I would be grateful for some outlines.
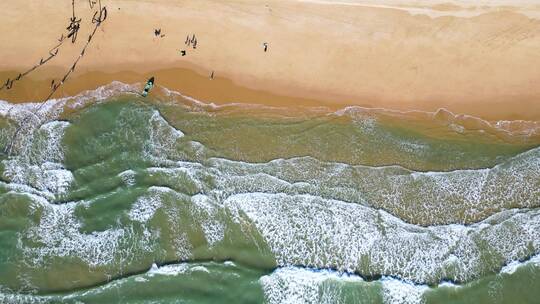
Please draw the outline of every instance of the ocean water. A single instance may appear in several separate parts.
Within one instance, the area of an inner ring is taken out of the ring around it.
[[[491,122],[442,110],[433,113],[396,111],[351,107],[336,111],[320,108],[291,107],[281,108],[231,103],[219,106],[158,87],[145,100],[129,92],[141,87],[117,82],[73,97],[50,101],[36,113],[37,104],[14,105],[0,101],[0,145],[9,146],[18,125],[25,121],[14,143],[11,155],[0,155],[0,303],[539,303],[540,294],[540,122],[512,121]]]

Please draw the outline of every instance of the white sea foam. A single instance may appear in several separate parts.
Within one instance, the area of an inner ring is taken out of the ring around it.
[[[22,304],[48,304],[52,302],[52,298],[44,296],[45,297],[40,297],[32,295],[18,294],[14,294],[0,293],[0,303],[4,303],[9,304],[13,303]]]
[[[204,167],[198,163],[186,162],[179,161],[173,163],[178,167],[171,168],[151,167],[146,170],[151,175],[155,175],[159,174],[164,181],[179,182],[177,187],[193,188],[194,191],[199,192],[203,191],[205,187],[204,183],[201,180],[208,175],[204,173]]]
[[[236,264],[232,261],[225,261],[224,264],[225,266],[236,267]]]
[[[360,277],[326,270],[316,270],[293,267],[286,267],[277,269],[269,275],[263,276],[259,280],[264,292],[266,302],[270,304],[279,303],[287,304],[320,303],[343,303],[343,282],[356,283],[365,283]],[[359,286],[359,292],[363,286]]]
[[[540,135],[540,121],[531,121],[517,120],[509,121],[505,120],[493,121],[488,121],[478,117],[464,114],[456,114],[446,109],[441,108],[434,112],[415,110],[396,110],[384,108],[370,108],[358,106],[349,106],[326,115],[347,116],[351,117],[355,121],[369,121],[380,115],[400,119],[419,119],[433,122],[447,126],[449,129],[461,134],[467,131],[480,131],[493,133],[509,141],[526,140],[531,137]]]
[[[381,281],[383,288],[383,299],[384,303],[393,304],[416,304],[423,303],[422,295],[430,288],[425,285],[416,285],[410,282],[403,281],[388,277],[383,277]]]
[[[526,266],[532,264],[538,267],[540,267],[540,255],[536,255],[524,262],[520,261],[513,261],[505,266],[501,269],[500,274],[508,274],[510,275],[514,273],[518,268]]]
[[[28,142],[32,142],[33,133],[39,128],[43,128],[43,126],[51,125],[64,122],[55,122],[61,115],[66,107],[73,109],[80,109],[92,103],[100,102],[125,93],[129,92],[138,86],[137,84],[133,85],[124,84],[120,82],[114,81],[112,83],[99,87],[96,89],[83,92],[75,96],[54,99],[50,99],[42,103],[30,102],[13,104],[0,99],[0,116],[15,122],[15,125],[20,127],[20,131],[13,145],[14,151],[27,148]],[[17,153],[24,156],[24,150]],[[9,137],[11,142],[12,135]]]
[[[62,107],[69,98],[62,98],[60,99],[51,99],[43,103],[30,102],[13,104],[6,101],[0,100],[0,116],[6,117],[19,122],[26,118],[31,121],[46,122],[46,119],[56,119],[62,111]]]
[[[162,211],[166,215],[167,225],[165,225],[172,235],[170,235],[173,248],[175,249],[177,258],[181,260],[186,260],[192,256],[192,245],[190,242],[185,228],[188,224],[181,220],[182,213],[191,212],[185,208],[188,207],[181,202],[189,201],[189,197],[183,194],[166,187],[159,187],[153,186],[148,189],[147,194],[138,198],[129,211],[128,215],[130,219],[148,225],[148,223],[154,216],[158,210]],[[197,223],[194,218],[190,225],[194,225]]]
[[[14,157],[2,161],[4,168],[3,177],[11,183],[29,185],[33,188],[41,191],[44,196],[51,198],[63,194],[67,192],[73,180],[73,174],[61,165],[64,159],[64,155],[61,141],[65,131],[70,124],[66,122],[54,121],[40,126],[36,134],[25,140],[25,145],[23,153]]]
[[[167,188],[155,187],[151,187],[149,190],[150,194],[146,196],[141,197],[136,200],[128,214],[130,219],[134,221],[143,222],[148,222],[154,215],[156,211],[162,206],[162,202],[159,196],[154,193],[157,192],[165,192],[171,190]]]
[[[63,112],[63,108],[80,109],[85,107],[92,103],[97,103],[108,100],[116,96],[127,94],[132,94],[141,90],[141,83],[128,84],[117,81],[113,81],[109,84],[101,86],[93,90],[88,90],[74,96],[48,100],[45,104],[31,102],[15,104],[0,100],[0,115],[5,117],[9,111],[9,116],[19,120],[26,117],[38,107],[42,109],[35,115],[43,122],[50,121],[57,118]],[[327,115],[370,115],[372,120],[374,115],[396,115],[402,117],[420,117],[440,119],[442,113],[450,127],[460,132],[466,128],[461,124],[465,121],[474,121],[480,125],[506,134],[511,137],[527,137],[540,135],[540,121],[529,121],[517,120],[511,121],[503,120],[490,122],[470,115],[456,114],[444,109],[433,112],[414,110],[405,111],[382,108],[369,108],[358,106],[348,106]],[[174,97],[189,101],[194,107],[202,111],[232,108],[278,110],[283,110],[283,107],[276,107],[253,103],[225,102],[220,100],[219,104],[208,101],[204,101],[164,87],[159,87],[165,96],[172,99],[177,104],[183,104]],[[320,107],[302,108],[315,113],[329,112],[328,108]]]
[[[198,194],[192,197],[192,202],[196,208],[193,212],[198,215],[198,220],[202,221],[201,225],[204,232],[204,235],[210,247],[223,239],[225,235],[225,225],[221,221],[218,214],[219,212],[219,207],[217,206],[205,195]]]
[[[122,180],[126,186],[134,186],[135,184],[135,180],[136,172],[132,170],[127,170],[120,173],[119,176]]]
[[[96,102],[100,102],[123,94],[136,92],[140,91],[141,83],[131,84],[126,84],[118,81],[114,81],[109,84],[101,86],[93,90],[89,90],[82,92],[76,96],[70,97],[69,102],[67,106],[72,109],[80,109],[92,103]]]
[[[357,272],[368,275],[375,274],[388,275],[417,282],[436,283],[445,278],[450,278],[456,281],[467,281],[477,277],[495,266],[483,258],[484,252],[491,252],[500,256],[498,263],[499,268],[513,260],[527,257],[531,248],[536,251],[540,249],[540,241],[536,236],[535,230],[540,228],[540,211],[520,212],[516,210],[507,211],[487,219],[480,224],[468,226],[456,225],[435,226],[425,228],[405,223],[386,212],[374,210],[366,207],[333,200],[327,200],[307,195],[288,196],[283,194],[250,193],[234,195],[225,200],[225,205],[233,211],[239,221],[239,211],[250,219],[264,238],[277,259],[279,265],[302,265],[319,268],[336,268],[342,271]]]
[[[127,237],[128,230],[122,229],[111,229],[100,232],[95,232],[91,234],[84,234],[79,231],[81,225],[79,221],[75,218],[74,211],[76,204],[72,203],[60,205],[51,205],[47,203],[42,203],[42,212],[39,224],[29,228],[26,232],[22,234],[19,242],[19,246],[27,260],[32,266],[41,266],[48,265],[51,258],[72,257],[77,257],[83,260],[89,265],[94,267],[100,265],[115,263],[115,255],[120,252],[119,248],[122,238]],[[32,243],[40,244],[35,246],[26,243],[27,239]]]
[[[191,269],[190,265],[185,263],[180,264],[166,265],[159,267],[155,264],[153,264],[151,268],[147,273],[148,276],[151,277],[155,275],[174,276],[185,273]]]
[[[540,187],[533,182],[540,180],[540,148],[535,148],[490,169],[466,170],[458,170],[450,172],[416,172],[397,166],[380,167],[354,166],[344,164],[322,162],[309,157],[303,157],[284,160],[280,159],[261,164],[252,164],[221,159],[211,159],[213,167],[222,172],[216,180],[220,189],[232,194],[242,192],[263,192],[295,194],[307,193],[334,199],[382,208],[400,216],[407,221],[424,225],[447,223],[476,222],[498,211],[518,207],[537,207],[540,202]]]
[[[174,128],[162,117],[158,111],[154,111],[149,121],[150,125],[150,135],[145,147],[145,155],[151,159],[167,158],[168,155],[173,154],[177,151],[176,146],[178,139],[184,136],[183,132]]]
[[[73,180],[73,176],[71,172],[61,167],[61,165],[54,163],[46,163],[38,165],[28,165],[12,159],[3,161],[4,168],[3,177],[10,181],[8,187],[15,190],[18,188],[16,184],[23,185],[30,185],[34,189],[40,192],[40,195],[47,197],[52,200],[58,195],[66,193],[70,186]]]
[[[212,158],[204,164],[176,161],[167,162],[175,168],[149,168],[146,174],[162,174],[170,187],[152,187],[130,207],[128,218],[145,228],[160,209],[166,215],[167,225],[175,237],[171,242],[180,260],[191,257],[192,247],[180,216],[189,216],[195,229],[201,229],[209,247],[225,239],[224,208],[235,216],[234,220],[244,226],[252,224],[270,247],[280,265],[301,264],[314,267],[331,268],[365,274],[386,274],[418,282],[437,282],[443,278],[468,281],[489,270],[526,257],[539,250],[539,240],[535,233],[540,228],[538,210],[503,210],[516,207],[537,207],[540,191],[536,184],[540,170],[540,147],[518,156],[490,169],[419,173],[396,166],[383,167],[351,166],[346,164],[321,162],[311,157],[274,160],[260,165]],[[39,202],[43,213],[39,224],[21,233],[19,245],[30,265],[36,267],[47,265],[55,258],[79,258],[92,267],[103,265],[118,267],[136,256],[153,250],[151,246],[158,236],[148,230],[138,234],[130,227],[118,227],[92,233],[79,232],[83,226],[75,215],[76,202],[56,207],[46,202],[68,191],[73,175],[61,166],[63,159],[60,142],[67,123],[53,122],[40,127],[46,142],[42,154],[30,154],[36,162],[13,158],[4,163],[12,191],[44,194],[31,199]],[[146,151],[159,166],[161,159],[174,157],[183,133],[173,127],[157,112],[152,112]],[[373,207],[385,209],[410,221],[422,216],[428,225],[439,222],[458,222],[463,219],[457,215],[464,210],[471,213],[471,219],[491,217],[471,226],[451,225],[424,227],[408,224],[386,212],[374,210]],[[133,183],[133,172],[125,171],[119,175],[128,186]],[[494,267],[480,258],[487,252],[495,257]],[[422,198],[410,205],[410,196],[422,193]],[[511,265],[502,272],[511,272]],[[292,300],[296,297],[292,286]]]
[[[105,266],[117,273],[121,274],[124,268],[130,265],[130,261],[138,259],[153,250],[159,236],[145,229],[142,233],[130,226],[111,228],[101,231],[94,231],[90,233],[81,232],[83,225],[76,215],[76,208],[81,204],[73,202],[57,205],[50,204],[43,198],[26,194],[18,194],[29,197],[34,203],[33,212],[39,212],[39,222],[19,233],[17,248],[21,250],[24,263],[28,266],[45,271],[63,259],[77,259],[92,268]]]
[[[331,184],[331,178],[341,183],[349,179],[346,174],[352,167],[345,164],[323,164],[309,157],[287,160],[275,160],[265,164],[251,164],[220,159],[212,159],[210,168],[187,162],[176,162],[177,168],[151,169],[173,177],[186,176],[201,189],[210,192],[206,195],[197,194],[192,199],[197,214],[204,215],[194,217],[202,226],[210,246],[224,237],[221,228],[215,240],[213,225],[221,198],[230,195],[224,202],[240,224],[239,211],[247,215],[267,242],[282,265],[301,264],[316,267],[331,267],[368,274],[386,274],[421,282],[436,282],[443,278],[450,277],[457,281],[468,281],[494,266],[482,262],[480,244],[500,255],[499,266],[527,256],[530,244],[538,246],[534,234],[538,221],[535,211],[523,212],[517,210],[503,211],[473,226],[449,225],[423,228],[405,223],[386,212],[372,210],[368,207],[314,196],[323,184]],[[357,166],[363,170],[373,170],[384,175],[393,174],[398,178],[408,175],[412,183],[427,179],[440,189],[441,195],[461,195],[470,201],[478,200],[487,184],[487,177],[494,175],[498,168],[505,170],[515,162],[529,164],[519,171],[537,173],[530,161],[538,151],[532,150],[492,169],[464,170],[444,173],[438,172],[417,173],[398,167],[376,168]],[[208,188],[203,181],[209,174],[216,183],[215,188]],[[534,192],[525,192],[520,196],[534,200]],[[327,180],[319,167],[330,168]],[[347,186],[335,192],[346,193],[351,189]],[[362,263],[362,258],[370,261],[369,267]],[[302,191],[312,195],[296,195]],[[310,183],[316,183],[317,187],[309,188]],[[288,182],[300,179],[307,182]],[[263,190],[271,193],[252,193]],[[316,174],[309,173],[313,167]],[[464,180],[460,174],[470,178]],[[528,185],[524,176],[523,184]],[[205,222],[201,218],[212,219]]]
[[[161,88],[167,97],[172,98],[179,97],[191,103],[191,107],[193,110],[200,111],[212,110],[229,108],[234,107],[245,109],[269,109],[271,110],[284,109],[281,107],[270,106],[262,104],[250,103],[227,101],[220,101],[219,104],[211,101],[203,101],[187,95],[183,93],[176,91],[163,87]],[[314,109],[319,111],[319,108]]]
[[[134,281],[135,280],[137,282],[143,283],[148,281],[146,278],[142,277],[135,277]]]

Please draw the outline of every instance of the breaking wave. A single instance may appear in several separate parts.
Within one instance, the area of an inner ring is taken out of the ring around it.
[[[276,269],[270,273],[260,273],[256,281],[268,303],[331,303],[350,295],[351,286],[361,286],[351,296],[379,299],[385,303],[418,303],[430,287],[449,281],[461,285],[497,273],[510,274],[524,261],[536,262],[540,247],[537,232],[540,228],[540,148],[536,147],[501,160],[489,168],[442,171],[420,171],[399,165],[373,166],[323,160],[307,155],[256,162],[227,159],[189,132],[179,128],[154,104],[126,101],[139,85],[113,84],[73,97],[49,101],[26,127],[12,155],[1,159],[0,204],[0,221],[8,218],[25,224],[9,226],[10,240],[6,245],[12,252],[7,270],[13,277],[0,279],[3,289],[24,291],[67,290],[109,282],[145,282],[153,276],[205,271],[201,265],[151,266],[181,261],[234,260],[259,269]],[[440,110],[436,113],[407,113],[351,107],[333,113],[316,109],[312,115],[352,118],[356,128],[381,128],[374,120],[399,117],[416,121],[428,117],[459,134],[468,129],[483,130],[504,139],[534,140],[540,127],[537,122],[488,122]],[[212,111],[242,111],[243,105],[211,105],[187,98],[163,88],[158,98],[166,98],[166,106],[177,103],[190,115],[207,115]],[[36,105],[12,105],[1,103],[0,112],[4,118],[0,141],[6,145],[15,128]],[[0,299],[45,302],[57,299],[4,292]],[[50,280],[61,275],[66,282]],[[149,269],[147,274],[130,276]],[[65,272],[68,266],[78,271]],[[81,272],[89,275],[80,280]]]

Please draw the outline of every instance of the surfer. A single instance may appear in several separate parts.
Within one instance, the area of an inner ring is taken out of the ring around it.
[[[154,84],[154,77],[151,77],[147,82],[142,93],[141,92],[141,96],[146,97],[151,89],[153,88]]]

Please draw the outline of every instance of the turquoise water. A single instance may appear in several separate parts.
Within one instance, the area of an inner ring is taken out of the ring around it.
[[[440,110],[436,113],[384,111],[352,107],[335,112],[320,108],[274,108],[252,105],[213,106],[161,88],[152,98],[142,99],[125,92],[138,88],[116,83],[76,97],[51,101],[24,126],[10,156],[2,155],[0,169],[0,302],[15,303],[345,303],[533,303],[538,297],[540,205],[540,124],[536,122],[489,122]],[[0,144],[7,146],[18,123],[37,105],[0,104]]]

